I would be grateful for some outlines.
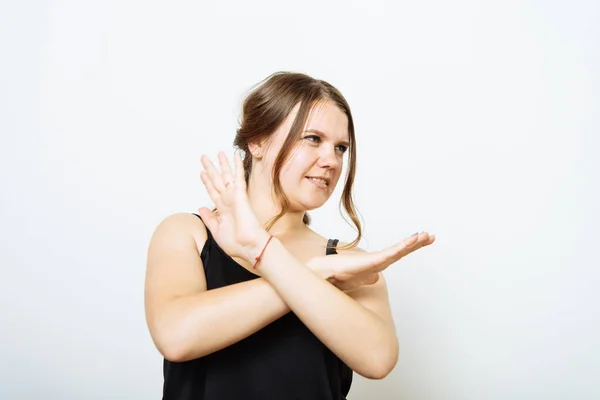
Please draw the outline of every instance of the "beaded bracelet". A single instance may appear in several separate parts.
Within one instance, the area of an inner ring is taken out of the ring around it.
[[[255,258],[256,261],[253,267],[254,270],[261,259],[266,248],[273,237],[271,234],[265,245],[263,248],[263,249],[259,256]]]

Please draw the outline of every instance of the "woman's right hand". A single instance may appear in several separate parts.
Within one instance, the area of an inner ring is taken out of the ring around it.
[[[415,234],[403,240],[397,244],[376,252],[368,252],[361,250],[343,251],[339,254],[316,257],[308,261],[307,266],[323,276],[342,291],[351,290],[361,286],[376,283],[379,278],[379,273],[400,259],[413,252],[434,242],[436,237],[425,232]]]
[[[249,203],[246,187],[244,167],[239,153],[234,154],[234,172],[230,167],[229,160],[223,152],[219,152],[218,156],[220,171],[205,154],[201,158],[204,169],[201,173],[201,179],[215,205],[218,210],[218,217],[208,207],[198,208],[199,213],[207,227],[220,247],[229,255],[251,260],[257,255],[257,246],[263,246],[269,236],[260,223]]]

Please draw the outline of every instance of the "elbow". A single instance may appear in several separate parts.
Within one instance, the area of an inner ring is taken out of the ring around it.
[[[376,380],[380,380],[386,378],[393,370],[396,364],[388,362],[379,362],[374,364],[367,370],[361,375],[367,379]]]
[[[167,360],[173,362],[184,362],[200,356],[194,346],[193,340],[198,336],[192,334],[188,321],[179,309],[175,309],[171,303],[161,309],[155,310],[151,317],[147,317],[147,323],[150,335],[155,346],[159,353]]]
[[[368,368],[367,368],[359,374],[368,379],[379,380],[386,378],[393,370],[397,364],[399,352],[397,341],[392,345],[376,351],[371,352]]]
[[[185,357],[185,351],[175,342],[164,337],[154,338],[153,339],[156,348],[163,357],[167,360],[173,362],[183,362]]]
[[[172,344],[168,345],[164,344],[161,346],[157,346],[158,350],[165,359],[171,362],[184,362],[189,360],[189,358],[186,351],[180,347]]]
[[[386,378],[389,374],[393,370],[395,365],[381,363],[369,369],[367,373],[363,375],[365,378],[373,380],[380,380]]]
[[[211,350],[205,346],[194,346],[190,338],[183,337],[180,335],[175,334],[168,338],[164,337],[155,342],[158,350],[165,359],[172,362],[184,362],[203,357],[215,350]]]
[[[190,354],[190,350],[184,341],[169,332],[164,331],[159,334],[159,330],[154,330],[155,334],[152,336],[155,346],[161,355],[167,360],[173,362],[183,362],[191,360]]]

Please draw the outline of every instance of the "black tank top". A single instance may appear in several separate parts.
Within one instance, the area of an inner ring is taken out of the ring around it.
[[[184,362],[174,362],[164,359],[163,366],[164,381],[163,390],[163,400],[345,400],[350,389],[353,372],[310,331],[292,311],[244,339],[225,348],[200,358]],[[258,278],[236,262],[220,248],[207,228],[208,237],[201,253],[208,290]],[[329,239],[326,254],[334,254],[338,239]]]

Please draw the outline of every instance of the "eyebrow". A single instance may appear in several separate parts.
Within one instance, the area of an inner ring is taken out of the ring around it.
[[[323,132],[316,129],[308,129],[303,132],[311,133],[315,133],[326,137],[328,136]],[[347,141],[341,141],[338,143],[344,145],[347,147],[349,147],[349,142]]]

